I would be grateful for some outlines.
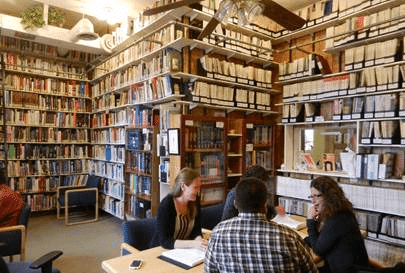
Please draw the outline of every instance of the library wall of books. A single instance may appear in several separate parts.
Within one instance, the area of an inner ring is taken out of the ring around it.
[[[220,1],[202,1],[199,7],[180,7],[158,15],[136,17],[133,34],[115,39],[120,42],[107,55],[95,54],[91,50],[62,50],[56,46],[4,35],[0,36],[2,113],[1,160],[7,170],[11,187],[21,192],[34,211],[55,209],[56,186],[81,184],[88,173],[103,177],[101,188],[101,208],[119,218],[131,217],[140,218],[156,215],[160,200],[168,193],[178,171],[184,167],[192,167],[200,172],[203,183],[201,196],[204,206],[224,201],[226,194],[238,181],[248,167],[258,163],[277,176],[277,197],[288,213],[306,216],[309,201],[309,181],[320,175],[332,176],[338,181],[354,205],[361,228],[367,231],[367,247],[371,255],[389,263],[388,259],[397,260],[405,243],[405,212],[401,204],[405,199],[404,166],[405,150],[405,5],[402,0],[335,0],[318,2],[295,12],[307,21],[303,28],[289,32],[270,20],[253,25],[239,26],[236,18],[230,18],[202,40],[197,39],[202,27],[211,19]]]
[[[283,90],[282,122],[284,126],[284,161],[278,172],[277,194],[280,202],[290,214],[306,215],[310,199],[309,187],[311,179],[320,175],[332,176],[339,182],[348,198],[353,202],[361,229],[367,231],[366,245],[370,255],[378,258],[388,264],[400,258],[405,242],[405,212],[401,204],[405,198],[404,167],[405,137],[404,124],[405,50],[404,52],[405,6],[402,1],[332,1],[323,7],[323,15],[308,21],[306,27],[298,31],[289,33],[273,42],[273,48],[281,54],[274,54],[275,61],[279,62],[279,72],[277,84],[281,85]],[[302,13],[307,14],[306,8]]]

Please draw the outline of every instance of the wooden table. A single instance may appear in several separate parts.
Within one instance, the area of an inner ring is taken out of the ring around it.
[[[126,273],[149,272],[157,273],[164,272],[168,272],[175,273],[180,272],[195,273],[199,273],[203,272],[204,265],[202,264],[188,270],[183,269],[180,267],[160,259],[158,257],[165,249],[161,247],[157,247],[131,254],[126,256],[122,256],[103,261],[102,264],[102,268],[105,272],[110,273]],[[129,269],[129,266],[133,259],[143,259],[143,264],[141,268],[137,270]]]

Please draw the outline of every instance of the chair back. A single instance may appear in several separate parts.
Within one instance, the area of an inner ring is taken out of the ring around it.
[[[200,211],[201,219],[201,224],[202,228],[205,228],[211,230],[221,221],[222,216],[224,207],[224,203],[220,203],[222,204],[213,205],[201,208],[201,213]]]
[[[151,245],[153,237],[157,228],[157,218],[146,218],[142,219],[127,221],[122,224],[122,228],[123,232],[124,242],[132,246],[141,251],[155,246]]]
[[[93,175],[89,175],[87,180],[86,187],[91,188],[98,188],[99,186],[100,181],[101,177]]]
[[[29,216],[30,218],[31,209],[30,205],[26,204],[23,208],[22,211],[20,215],[19,222],[17,222],[21,225],[24,225],[26,227],[28,226]]]

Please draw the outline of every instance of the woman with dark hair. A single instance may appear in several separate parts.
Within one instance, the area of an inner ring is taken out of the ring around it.
[[[320,270],[320,272],[344,273],[355,272],[352,268],[356,265],[368,266],[368,257],[364,242],[354,213],[352,204],[345,196],[343,190],[339,187],[338,183],[329,177],[323,176],[311,181],[310,189],[313,206],[309,209],[307,222],[308,236],[304,239],[313,249],[315,253],[324,259],[325,265]]]
[[[190,168],[185,168],[180,171],[175,180],[175,183],[171,193],[166,196],[161,202],[158,209],[157,222],[157,232],[153,241],[159,240],[160,245],[167,249],[192,247],[197,248],[206,246],[207,242],[201,238],[200,204],[199,195],[201,183],[199,174]]]

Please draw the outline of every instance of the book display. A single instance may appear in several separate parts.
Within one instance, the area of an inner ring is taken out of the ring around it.
[[[325,175],[334,177],[340,184],[349,200],[353,202],[361,228],[369,230],[365,245],[385,251],[372,251],[377,259],[383,261],[389,256],[394,256],[398,246],[404,248],[405,236],[399,231],[404,229],[405,214],[400,205],[405,195],[404,187],[404,156],[402,99],[404,90],[404,45],[403,32],[405,25],[405,5],[400,1],[331,1],[333,18],[325,13],[323,17],[318,17],[313,24],[295,32],[286,33],[273,41],[273,46],[281,53],[275,54],[274,59],[281,62],[279,82],[283,87],[283,110],[282,121],[284,125],[284,163],[278,171],[277,195],[286,212],[305,216],[309,203],[309,182],[315,177]],[[322,56],[324,61],[317,61],[316,55]],[[285,43],[288,36],[291,40],[289,44]]]
[[[89,149],[89,135],[91,103],[91,92],[86,73],[86,64],[97,58],[95,54],[64,49],[53,46],[5,36],[0,36],[0,47],[3,63],[2,68],[4,77],[2,85],[4,89],[2,91],[4,102],[5,150],[7,157],[7,171],[11,188],[21,192],[25,200],[30,204],[33,211],[55,209],[55,189],[68,177],[75,177],[89,172],[89,159],[91,155]]]

